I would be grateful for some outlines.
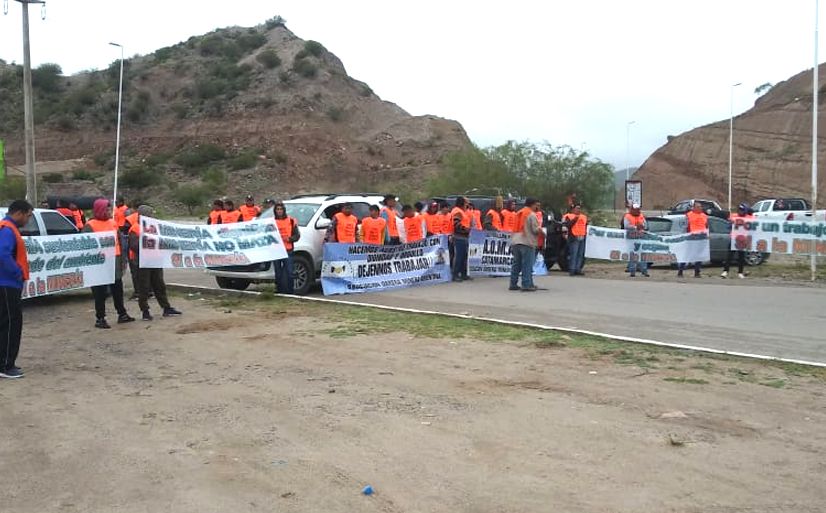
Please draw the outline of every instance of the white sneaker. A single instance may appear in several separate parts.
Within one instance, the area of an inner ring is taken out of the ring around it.
[[[743,273],[739,273],[738,276],[739,279],[745,279],[745,275]]]
[[[722,277],[720,278],[727,278],[728,274],[728,272],[727,271],[723,271],[720,276]]]

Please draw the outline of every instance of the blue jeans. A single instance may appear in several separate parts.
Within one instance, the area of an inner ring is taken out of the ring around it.
[[[520,273],[522,277],[522,288],[530,288],[534,287],[533,276],[533,269],[536,258],[536,248],[526,245],[519,244],[511,246],[511,251],[513,258],[510,279],[510,287],[516,289]]]
[[[468,276],[467,271],[469,242],[467,238],[454,237],[454,256],[452,273],[454,279],[461,278],[467,278]]]
[[[584,264],[585,242],[585,237],[579,237],[569,236],[568,241],[568,270],[570,275],[581,273],[583,262]]]
[[[640,272],[644,274],[648,274],[648,264],[639,259],[642,257],[641,253],[633,253],[629,256],[629,260],[627,268],[629,272],[633,275],[637,273],[635,272]],[[636,261],[630,260],[634,257],[639,258]]]
[[[286,259],[280,259],[273,262],[274,271],[277,290],[279,293],[294,294],[293,264],[293,252],[288,250]]]

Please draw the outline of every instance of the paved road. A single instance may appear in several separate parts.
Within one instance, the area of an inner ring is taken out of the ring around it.
[[[474,315],[588,330],[617,335],[738,352],[826,363],[826,289],[805,287],[739,286],[707,283],[647,281],[640,278],[623,280],[574,278],[561,275],[536,278],[537,285],[549,289],[535,293],[508,292],[506,278],[480,278],[471,282],[413,288],[400,291],[335,297],[350,301]],[[215,286],[212,278],[199,272],[167,271],[167,281],[198,285]]]

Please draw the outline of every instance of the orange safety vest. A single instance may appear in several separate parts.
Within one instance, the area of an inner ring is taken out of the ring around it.
[[[382,245],[385,239],[384,232],[387,224],[386,220],[380,217],[373,218],[371,217],[367,217],[362,220],[362,241],[367,244]]]
[[[137,211],[134,212],[129,215],[124,219],[131,225],[135,225],[138,221],[139,215]]]
[[[422,220],[417,216],[412,217],[405,217],[403,221],[406,234],[406,242],[409,243],[418,241],[424,238],[422,223]]]
[[[390,237],[399,237],[398,227],[396,222],[397,216],[395,210],[389,208],[385,206],[381,208],[381,213],[387,213],[387,229]]]
[[[479,230],[481,230],[483,226],[481,220],[481,211],[477,209],[474,209],[471,214],[472,221],[475,222],[475,228]]]
[[[517,224],[518,220],[518,214],[512,210],[503,209],[501,212],[502,224],[502,231],[508,232],[512,233],[516,231]]]
[[[79,210],[75,210],[77,211],[72,211],[73,216],[75,225],[79,230],[83,228],[83,215],[81,211]]]
[[[221,213],[222,222],[226,224],[239,222],[241,218],[241,212],[238,210],[234,210],[232,211],[225,211]]]
[[[240,216],[242,221],[249,221],[255,219],[260,213],[260,207],[253,205],[252,207],[248,207],[246,204],[239,207]]]
[[[494,209],[490,209],[485,216],[491,216],[491,223],[495,231],[502,231],[503,228],[502,217],[499,212]]]
[[[515,213],[516,219],[516,223],[514,229],[514,233],[521,233],[524,229],[527,216],[533,215],[535,213],[528,207],[524,207],[519,211]]]
[[[441,234],[453,234],[454,232],[452,217],[451,212],[446,214],[440,214],[442,217],[442,227]]]
[[[543,211],[539,210],[535,212],[540,230],[538,234],[538,247],[544,247],[545,239],[545,234],[541,229],[544,223],[544,215]]]
[[[686,212],[686,216],[688,223],[688,228],[690,233],[704,232],[708,230],[708,226],[707,215],[704,213],[696,213],[692,211]]]
[[[438,235],[442,233],[444,220],[442,215],[437,213],[436,214],[424,213],[423,216],[425,220],[425,223],[427,234],[434,235]]]
[[[139,239],[141,234],[141,229],[139,221],[139,216],[135,213],[135,222],[131,223],[130,230],[129,228],[128,234],[136,234]],[[128,260],[136,260],[137,256],[134,251],[130,247],[128,251]]]
[[[454,233],[453,228],[453,221],[457,215],[461,215],[461,225],[467,229],[470,229],[472,220],[471,215],[468,214],[466,210],[462,209],[459,207],[454,207],[450,214],[451,226],[451,233]]]
[[[287,215],[285,218],[281,219],[276,218],[275,222],[278,229],[286,250],[292,252],[294,245],[290,240],[293,230],[297,223],[297,220]]]
[[[23,281],[27,281],[30,277],[28,258],[25,244],[17,226],[13,223],[4,219],[0,221],[0,228],[4,227],[10,229],[13,233],[15,237],[15,259],[18,266],[20,267]]]
[[[570,234],[576,237],[585,237],[587,233],[587,216],[581,213],[576,223],[569,228]],[[568,213],[563,216],[563,220],[567,221],[573,219],[578,216],[572,213]]]
[[[90,226],[93,232],[109,232],[107,231],[115,232],[115,255],[119,257],[122,253],[120,239],[121,238],[117,235],[118,229],[116,222],[112,219],[104,220],[92,219],[87,222],[87,226]]]
[[[340,243],[356,243],[356,229],[358,222],[357,216],[351,214],[348,216],[340,212],[334,215],[336,222],[336,240]]]
[[[126,212],[128,209],[125,205],[118,207],[113,208],[113,216],[117,226],[119,228],[124,226],[126,222]]]
[[[224,211],[220,210],[213,210],[209,212],[209,224],[212,225],[217,224],[221,224],[222,222],[222,215]]]
[[[60,207],[56,209],[60,214],[74,222],[74,212],[67,208],[63,207]]]
[[[631,226],[635,227],[644,225],[646,220],[644,215],[640,214],[635,216],[630,213],[626,213],[624,216],[624,220],[628,222]]]

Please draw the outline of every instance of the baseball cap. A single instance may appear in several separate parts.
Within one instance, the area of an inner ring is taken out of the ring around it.
[[[638,209],[640,208],[640,204],[638,203],[632,203],[631,208],[634,209]]]

